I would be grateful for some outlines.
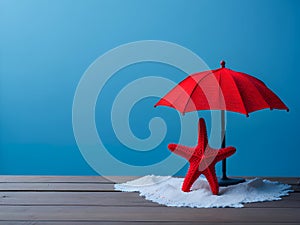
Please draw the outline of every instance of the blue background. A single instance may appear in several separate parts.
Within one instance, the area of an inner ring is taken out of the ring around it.
[[[134,41],[151,39],[169,41],[187,47],[197,54],[212,68],[219,67],[219,61],[224,58],[230,68],[253,75],[265,82],[290,107],[290,112],[264,110],[250,114],[250,118],[234,113],[228,113],[227,139],[228,144],[237,147],[237,153],[230,159],[228,169],[230,175],[300,176],[298,164],[300,155],[299,140],[299,114],[300,110],[299,93],[300,76],[299,51],[300,4],[297,0],[211,1],[85,1],[66,1],[0,0],[0,7],[0,57],[0,174],[47,174],[70,175],[92,175],[96,174],[83,159],[76,144],[72,128],[72,103],[77,84],[84,72],[95,59],[109,50],[119,45]],[[178,140],[179,133],[178,116],[175,110],[164,108],[153,109],[153,105],[158,99],[147,98],[137,104],[132,110],[131,119],[132,130],[139,137],[144,138],[149,135],[148,122],[153,116],[161,116],[165,118],[169,128],[166,138],[157,150],[146,156],[140,153],[131,156],[126,148],[118,142],[108,121],[101,127],[105,146],[110,149],[124,162],[145,165],[161,160],[169,154],[165,144]],[[97,105],[97,121],[106,121],[114,96],[130,80],[148,75],[160,75],[178,82],[187,75],[169,66],[152,63],[145,63],[130,67],[114,76],[107,85],[99,99],[106,108],[101,108]],[[179,174],[184,175],[185,167]]]

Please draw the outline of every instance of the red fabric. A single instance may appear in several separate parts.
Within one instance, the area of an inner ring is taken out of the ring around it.
[[[234,71],[227,68],[222,68],[214,70],[196,73],[189,76],[172,89],[169,93],[162,98],[155,106],[162,105],[172,107],[183,113],[200,110],[226,110],[241,113],[247,115],[252,112],[266,108],[275,109],[283,109],[288,111],[287,106],[280,100],[278,96],[274,93],[261,81],[254,77],[244,73]]]
[[[230,156],[235,153],[236,149],[233,147],[228,147],[220,149],[214,149],[210,147],[208,143],[207,132],[205,122],[203,118],[199,119],[198,136],[198,145],[194,147],[189,147],[176,144],[169,144],[168,148],[174,153],[183,157],[189,161],[190,166],[183,183],[182,190],[185,192],[189,192],[193,184],[202,173],[207,179],[213,194],[217,195],[219,191],[219,187],[217,177],[215,171],[215,164],[220,161]]]

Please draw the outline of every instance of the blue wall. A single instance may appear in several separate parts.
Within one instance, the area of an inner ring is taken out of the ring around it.
[[[248,117],[234,113],[228,113],[228,144],[236,146],[238,151],[230,160],[229,169],[231,175],[300,176],[298,165],[300,155],[299,140],[300,115],[299,86],[300,82],[299,51],[300,4],[297,0],[211,1],[121,1],[74,1],[0,0],[0,7],[0,170],[0,174],[37,174],[92,175],[97,173],[84,161],[76,144],[72,128],[72,106],[74,94],[78,83],[84,72],[95,59],[109,50],[119,45],[134,41],[151,39],[169,41],[187,47],[197,54],[212,68],[219,67],[219,60],[226,59],[228,67],[254,75],[265,82],[290,107],[290,112],[265,110],[253,113]],[[179,117],[172,109],[153,109],[156,98],[142,100],[132,111],[131,118],[139,118],[138,122],[131,121],[133,131],[138,136],[144,138],[150,134],[147,129],[149,118],[158,115],[164,117],[170,129],[164,142],[158,147],[159,151],[152,152],[146,159],[142,154],[131,156],[120,152],[130,151],[117,142],[109,123],[105,123],[103,136],[106,147],[115,151],[123,161],[130,163],[135,158],[142,164],[148,164],[167,156],[166,143],[178,140],[178,124],[169,119]],[[99,98],[109,107],[114,96],[132,77],[128,78],[134,71],[137,78],[147,74],[164,76],[177,82],[187,75],[167,66],[146,63],[128,68],[109,82]],[[109,108],[101,109],[97,105],[97,120],[108,121],[105,117]],[[180,174],[185,174],[183,169]]]

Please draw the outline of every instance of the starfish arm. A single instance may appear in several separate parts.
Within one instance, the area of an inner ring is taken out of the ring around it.
[[[230,147],[223,148],[219,150],[217,155],[214,161],[217,162],[222,160],[232,155],[236,152],[236,148],[230,146]]]
[[[215,170],[215,165],[214,163],[212,164],[204,171],[203,172],[203,173],[207,180],[210,186],[211,190],[211,191],[214,195],[218,195],[219,191],[219,186]]]
[[[191,158],[194,152],[194,148],[189,147],[177,144],[169,144],[168,146],[169,150],[176,154],[185,158],[188,160]]]
[[[203,118],[201,118],[199,119],[198,130],[198,146],[197,151],[198,149],[200,153],[203,153],[208,143],[207,132],[206,126],[205,122]]]
[[[193,164],[190,164],[189,170],[188,171],[185,177],[182,187],[182,191],[186,192],[190,192],[190,190],[193,184],[201,174],[201,173],[198,169],[197,165]]]

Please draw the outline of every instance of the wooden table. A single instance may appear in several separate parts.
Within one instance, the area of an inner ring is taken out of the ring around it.
[[[282,225],[293,224],[300,224],[300,193],[299,178],[268,178],[293,185],[294,193],[280,201],[246,204],[244,208],[218,208],[206,209],[165,207],[146,200],[137,193],[126,193],[114,191],[112,182],[101,177],[90,176],[0,176],[0,224],[10,225],[31,224],[51,224],[56,225],[60,224],[73,225],[83,224],[88,225],[96,224],[115,225],[134,224],[151,225],[160,224],[171,225],[200,224],[204,225],[223,224],[278,224]],[[130,179],[127,177],[119,177],[120,182]]]

